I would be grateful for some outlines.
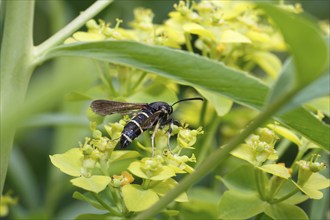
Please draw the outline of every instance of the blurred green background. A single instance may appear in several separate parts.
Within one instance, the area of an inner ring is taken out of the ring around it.
[[[93,62],[89,60],[74,58],[61,58],[47,63],[37,69],[32,78],[29,93],[27,99],[39,96],[36,108],[44,111],[27,121],[22,121],[22,127],[18,129],[13,153],[4,192],[12,189],[13,195],[19,197],[19,205],[15,206],[11,218],[15,219],[24,216],[30,218],[37,218],[42,219],[54,216],[59,219],[75,217],[77,213],[86,212],[91,208],[86,204],[75,200],[71,198],[73,187],[68,184],[69,178],[54,169],[50,162],[48,155],[63,152],[70,147],[77,146],[78,141],[83,141],[83,137],[89,133],[88,122],[85,113],[89,102],[70,102],[65,98],[67,93],[74,91],[86,91],[97,79]],[[89,0],[77,1],[36,1],[34,44],[38,45],[64,26],[94,2]],[[122,27],[127,27],[127,23],[133,19],[133,9],[137,7],[151,8],[155,14],[154,23],[161,23],[177,1],[168,0],[136,1],[121,0],[113,3],[97,17],[109,22],[115,23],[115,17],[124,20]],[[300,3],[305,11],[316,19],[329,20],[330,0],[310,1],[285,1],[289,3]],[[68,82],[71,78],[64,77],[71,74],[78,75],[83,79],[72,86]],[[44,96],[40,93],[48,94],[47,90],[51,91],[53,87],[60,88],[64,86],[57,95]]]

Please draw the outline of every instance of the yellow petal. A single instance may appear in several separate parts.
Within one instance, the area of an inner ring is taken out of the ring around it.
[[[266,126],[272,129],[278,134],[289,140],[294,143],[298,146],[301,146],[302,144],[301,140],[299,139],[297,135],[296,135],[288,129],[281,126],[272,124],[269,124]]]
[[[251,40],[244,35],[236,31],[231,30],[227,30],[222,33],[220,40],[221,43],[251,43]]]
[[[104,40],[105,38],[105,36],[101,34],[97,33],[78,32],[77,32],[73,34],[73,36],[76,40],[81,41],[97,41]]]
[[[195,23],[187,23],[189,24],[184,24],[183,27],[182,27],[184,31],[189,33],[194,34],[215,40],[215,37],[212,32],[206,29],[202,26]]]

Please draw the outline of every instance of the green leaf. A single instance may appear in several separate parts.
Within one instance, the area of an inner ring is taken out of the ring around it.
[[[76,190],[73,194],[73,198],[77,199],[78,200],[84,201],[90,204],[94,207],[101,210],[106,210],[91,194],[90,192],[85,193],[83,194],[77,191]]]
[[[234,170],[226,175],[221,180],[229,190],[241,191],[243,193],[247,191],[256,191],[255,180],[254,167],[249,164],[245,164],[243,165],[238,167]]]
[[[269,4],[260,3],[259,4],[273,20],[282,32],[285,40],[289,46],[295,62],[296,70],[295,78],[298,86],[302,86],[311,82],[320,76],[325,70],[325,69],[329,64],[329,56],[326,42],[316,24],[312,23],[307,17],[289,12]]]
[[[163,84],[157,83],[152,84],[152,85],[140,90],[129,97],[127,101],[132,102],[143,102],[141,103],[147,102],[162,101],[170,103],[177,101],[177,96],[175,92],[167,87]]]
[[[289,204],[284,203],[280,203],[278,204],[274,204],[269,206],[265,211],[265,213],[271,217],[276,220],[291,219],[303,220],[307,220],[309,219],[307,215],[302,209],[297,206]]]
[[[110,183],[111,179],[110,177],[106,176],[96,175],[94,175],[88,178],[81,176],[83,177],[80,177],[70,180],[71,183],[76,186],[92,192],[98,193],[105,189],[106,186]]]
[[[270,91],[267,102],[269,104],[273,102],[279,97],[284,94],[286,94],[292,90],[295,84],[294,80],[295,68],[292,58],[288,58],[285,62],[282,68],[282,71],[280,75],[275,82],[272,89]],[[284,111],[282,110],[282,112],[286,112]]]
[[[83,157],[82,151],[78,148],[73,148],[62,154],[56,154],[52,156],[50,154],[50,159],[54,166],[55,166],[63,172],[71,176],[76,176],[76,177],[81,175],[80,171],[82,167],[82,163]]]
[[[158,201],[160,199],[159,198],[156,192],[155,192],[151,189],[143,189],[142,186],[134,184],[128,184],[123,187],[122,190],[124,201],[126,206],[129,211],[133,211],[137,212],[142,211],[148,208]]]
[[[252,193],[242,193],[238,191],[228,190],[230,191],[226,191],[220,201],[219,208],[220,213],[219,218],[222,219],[247,219],[252,217],[258,214],[263,212],[267,206],[266,202],[261,200],[256,194]]]
[[[233,99],[239,103],[245,103],[253,107],[261,107],[268,92],[268,88],[265,84],[249,75],[237,70],[227,67],[223,63],[216,62],[200,56],[185,52],[164,47],[147,45],[141,43],[126,41],[100,41],[98,42],[82,42],[64,45],[56,47],[47,54],[45,58],[48,59],[59,56],[81,56],[106,61],[117,64],[135,67],[149,72],[156,73],[167,78],[171,78],[177,82],[193,85],[198,85],[202,88],[221,93],[226,96]],[[195,67],[198,62],[198,68]]]
[[[220,194],[208,188],[196,187],[192,187],[188,192],[189,198],[189,202],[185,203],[180,203],[180,215],[182,215],[183,219],[194,219],[198,220],[203,219],[217,219],[218,213],[218,206],[220,195]]]
[[[279,164],[267,164],[262,166],[258,168],[262,170],[265,172],[270,173],[276,176],[283,177],[281,178],[287,179],[291,177],[291,176],[288,169],[284,166]]]
[[[289,127],[294,129],[293,124],[295,124],[294,126],[298,128],[299,126],[298,132],[308,138],[313,142],[323,147],[324,150],[330,151],[330,138],[329,131],[330,127],[322,122],[323,121],[318,120],[315,116],[301,108],[299,108],[284,114],[280,117],[276,117],[276,119],[280,122],[289,126]],[[314,133],[311,135],[305,134],[305,132],[309,132]]]
[[[307,103],[306,106],[315,110],[319,110],[320,111],[327,116],[330,117],[330,96],[326,96],[321,98],[315,99]]]
[[[329,72],[324,74],[304,88],[295,95],[290,102],[281,109],[279,113],[284,113],[296,108],[305,103],[313,99],[321,97],[330,94],[330,87],[328,86],[330,83],[330,76]],[[289,60],[284,66],[282,73],[275,84],[268,101],[270,103],[276,99],[279,96],[286,93],[291,89],[293,89],[294,83],[293,74],[294,76],[294,68],[292,60]]]
[[[290,110],[313,99],[325,96],[330,94],[330,86],[329,88],[330,82],[330,73],[327,73],[322,75],[319,79],[317,79],[313,82],[300,91],[292,100],[289,106],[286,106],[284,110]]]
[[[299,192],[299,193],[294,194],[294,195],[289,198],[285,200],[285,203],[294,205],[299,204],[307,200],[308,198],[309,200],[309,197]]]
[[[204,89],[200,89],[196,88],[196,89],[200,94],[206,98],[215,109],[217,113],[218,116],[223,116],[229,112],[232,106],[233,102],[233,101],[223,96],[218,94]]]
[[[159,196],[163,196],[169,191],[174,188],[175,188],[175,186],[179,184],[175,180],[171,178],[166,180],[165,180],[157,184],[156,186],[152,187],[152,188]],[[182,193],[182,194],[178,196],[175,200],[175,201],[180,202],[187,202],[188,200],[187,194],[186,193]]]
[[[240,104],[261,110],[264,106],[268,92],[270,91],[269,87],[257,79],[243,72],[225,66],[224,64],[189,53],[159,46],[153,46],[135,42],[123,41],[99,41],[101,42],[76,43],[59,46],[51,50],[45,55],[45,59],[48,59],[59,56],[81,56],[106,61],[117,64],[131,66],[169,78],[178,82],[194,86],[218,93],[227,97]],[[311,115],[304,109],[300,108],[295,110],[278,116],[278,120],[297,131],[311,140],[326,148],[329,148],[329,140],[327,139],[328,127]],[[198,68],[195,67],[198,63]]]
[[[318,173],[313,173],[308,180],[303,186],[300,186],[295,183],[296,186],[300,189],[308,196],[313,199],[322,199],[323,197],[323,193],[319,190],[330,187],[330,180],[322,175]]]

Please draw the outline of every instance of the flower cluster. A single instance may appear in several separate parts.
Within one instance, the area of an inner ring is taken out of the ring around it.
[[[153,24],[154,13],[149,9],[139,8],[134,9],[134,20],[129,23],[132,29],[125,29],[120,27],[121,20],[117,19],[115,26],[111,28],[111,24],[100,20],[98,23],[94,20],[87,21],[87,32],[79,31],[64,42],[67,43],[81,41],[124,40],[130,40],[142,42],[155,45],[160,45],[175,48],[185,48],[193,53],[196,49],[200,51],[202,55],[223,62],[227,65],[248,71],[252,71],[257,66],[265,71],[270,77],[275,78],[281,69],[281,62],[272,51],[284,51],[287,49],[283,39],[280,33],[274,26],[265,13],[254,4],[250,2],[240,1],[203,1],[197,2],[187,0],[174,4],[174,10],[169,13],[169,18],[161,24]],[[294,6],[290,5],[280,5],[284,9],[299,14],[302,10],[298,4]],[[191,37],[196,35],[197,39],[193,41]]]
[[[53,164],[63,172],[74,177],[71,181],[73,185],[94,193],[100,194],[109,192],[115,201],[123,201],[121,205],[113,204],[115,206],[121,206],[121,210],[136,211],[142,211],[149,207],[168,191],[175,187],[178,183],[172,178],[178,173],[191,173],[194,169],[186,163],[192,162],[196,162],[195,156],[180,155],[183,148],[192,148],[192,145],[196,143],[196,136],[203,133],[202,129],[190,130],[186,124],[184,127],[175,126],[171,135],[177,135],[177,145],[172,151],[167,149],[169,144],[169,137],[168,128],[158,130],[156,136],[156,154],[151,157],[145,156],[140,159],[141,154],[150,154],[150,148],[139,143],[138,144],[145,153],[132,150],[114,150],[117,144],[127,120],[122,119],[118,122],[106,124],[104,127],[109,136],[103,136],[102,132],[96,128],[96,122],[91,122],[91,129],[92,133],[91,137],[86,137],[84,144],[80,143],[78,148],[74,148],[69,150],[63,154],[57,154],[50,157]],[[138,204],[134,203],[136,196],[140,197],[143,196],[147,202]],[[175,200],[181,202],[188,201],[185,193]],[[140,178],[143,182],[140,184],[134,184],[135,177]],[[116,213],[118,212],[110,207],[110,211]],[[120,168],[115,164],[121,164]],[[87,198],[86,202],[91,202]],[[123,193],[118,193],[118,190]]]
[[[273,163],[274,160],[278,159],[278,154],[275,148],[275,144],[279,139],[278,135],[282,136],[296,144],[303,151],[316,146],[308,144],[305,140],[298,137],[292,132],[276,123],[267,125],[268,128],[261,128],[257,130],[255,134],[250,135],[246,140],[245,143],[240,145],[237,149],[232,152],[232,155],[248,162],[253,165],[257,181],[256,183],[262,198],[266,200],[269,199],[277,202],[288,198],[292,196],[291,194],[276,198],[275,194],[280,192],[280,188],[288,186],[282,184],[287,181],[296,186],[295,194],[299,190],[308,196],[304,199],[310,198],[315,199],[319,199],[324,196],[320,190],[330,186],[329,180],[319,173],[323,169],[325,168],[325,164],[321,162],[317,162],[318,155],[313,155],[309,161],[299,159],[293,164],[291,168],[286,168],[284,163]],[[292,174],[295,169],[295,164],[298,168],[298,176],[296,181],[293,180]],[[262,186],[266,178],[269,183],[269,187]],[[271,174],[271,178],[266,177],[264,173]],[[304,145],[306,146],[304,150]]]
[[[246,139],[245,144],[242,144],[238,149],[231,153],[235,156],[242,159],[246,160],[252,164],[257,166],[262,165],[265,161],[270,160],[275,160],[278,158],[276,150],[274,148],[277,138],[276,134],[271,130],[267,128],[259,128],[256,133],[251,135]]]
[[[325,163],[321,162],[317,162],[318,157],[320,157],[320,155],[318,155],[314,154],[309,161],[301,160],[297,161],[296,163],[298,166],[299,167],[298,172],[298,184],[302,186],[307,182],[313,173],[317,173],[325,168]]]

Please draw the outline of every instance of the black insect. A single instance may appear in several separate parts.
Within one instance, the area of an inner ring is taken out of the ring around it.
[[[110,115],[115,113],[126,114],[136,112],[136,114],[125,126],[122,132],[119,143],[122,148],[126,148],[135,138],[145,131],[154,127],[154,131],[152,137],[152,149],[154,146],[154,136],[157,130],[160,127],[173,124],[173,123],[178,124],[177,122],[173,120],[170,116],[173,112],[173,105],[174,105],[180,102],[194,100],[199,100],[203,101],[203,99],[199,97],[194,98],[190,98],[179,100],[171,105],[165,102],[140,103],[135,103],[121,102],[106,100],[94,100],[90,105],[92,110],[96,113],[103,116]],[[168,137],[170,137],[171,127],[168,132]]]

